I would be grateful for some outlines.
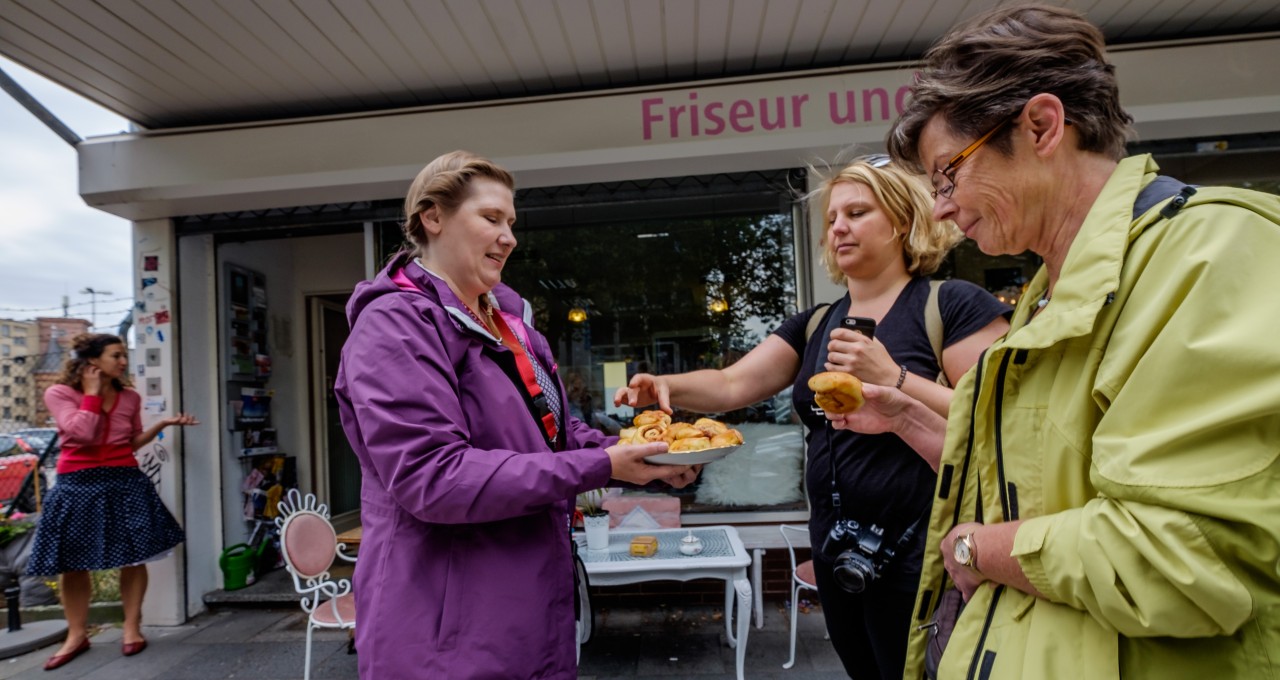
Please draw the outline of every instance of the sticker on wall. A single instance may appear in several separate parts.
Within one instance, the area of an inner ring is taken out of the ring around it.
[[[141,288],[145,289],[152,286],[156,285],[159,280],[155,277],[146,277],[141,279]]]
[[[164,324],[170,322],[170,312],[167,310],[160,310],[155,313],[155,324]]]
[[[156,398],[146,398],[144,405],[144,412],[153,415],[161,415],[165,411],[167,403],[164,398]]]
[[[138,377],[144,377],[146,372],[144,364],[137,364],[135,367],[135,371]]]
[[[159,256],[153,255],[143,256],[143,271],[157,271],[159,268],[158,261],[159,263]]]
[[[161,364],[161,352],[159,348],[147,348],[145,355],[146,366],[151,367],[159,367]]]
[[[159,377],[146,378],[146,396],[151,397],[155,397],[162,396],[162,379]]]
[[[165,339],[163,331],[157,330],[156,333],[157,340],[164,343]]]

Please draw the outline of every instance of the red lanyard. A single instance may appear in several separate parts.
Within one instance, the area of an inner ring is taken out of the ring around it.
[[[545,396],[539,401],[538,397],[542,396],[543,390],[537,382],[533,367],[524,349],[499,312],[498,314],[487,315],[498,328],[504,345],[512,351],[527,394],[536,406],[542,403],[544,413],[539,417],[549,441],[554,445],[558,431],[555,422],[555,416],[547,405]],[[420,290],[400,268],[390,277],[401,290]],[[467,310],[478,321],[480,319]]]
[[[511,350],[515,358],[515,362],[529,397],[537,404],[538,397],[544,395],[541,387],[537,382],[534,370],[529,357],[513,332],[502,317],[501,312],[491,317],[498,328],[504,345]],[[548,408],[546,413],[542,414],[540,419],[549,441],[555,442],[558,432],[555,421],[554,413]],[[543,396],[543,403],[547,399]]]

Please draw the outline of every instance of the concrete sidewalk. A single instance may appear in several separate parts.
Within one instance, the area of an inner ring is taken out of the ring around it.
[[[143,653],[127,658],[120,655],[121,631],[118,626],[103,627],[92,638],[92,649],[57,671],[44,672],[41,665],[58,648],[54,646],[0,662],[0,678],[19,680],[77,678],[92,680],[216,680],[238,678],[253,680],[297,679],[302,677],[306,627],[304,616],[296,606],[289,609],[234,609],[205,613],[178,627],[144,627],[150,645]],[[627,678],[729,680],[735,677],[734,651],[725,644],[724,627],[718,607],[701,607],[679,610],[659,607],[597,612],[595,637],[583,648],[579,676],[584,680]],[[752,627],[748,638],[746,672],[748,679],[832,680],[847,677],[830,643],[824,639],[821,612],[801,614],[795,668],[782,670],[788,655],[788,616],[782,602],[766,601],[765,628]],[[311,677],[317,680],[357,679],[357,656],[347,654],[347,638],[344,632],[318,631],[314,634]]]

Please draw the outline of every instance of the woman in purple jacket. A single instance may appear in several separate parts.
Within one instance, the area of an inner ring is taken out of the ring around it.
[[[697,471],[689,467],[649,465],[642,458],[665,450],[665,444],[623,446],[571,417],[548,341],[531,327],[530,305],[500,280],[503,266],[516,245],[512,176],[495,163],[459,150],[435,159],[417,175],[406,198],[404,231],[408,245],[373,281],[360,283],[347,305],[351,334],[344,347],[336,389],[343,427],[362,466],[361,514],[364,536],[354,578],[359,622],[356,633],[361,678],[576,678],[573,568],[567,529],[575,495],[617,480],[641,485],[660,479],[679,488],[692,482]]]

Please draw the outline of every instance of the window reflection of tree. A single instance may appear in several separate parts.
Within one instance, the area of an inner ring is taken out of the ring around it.
[[[751,349],[795,309],[794,265],[790,216],[786,214],[652,221],[522,231],[518,235],[521,241],[503,277],[533,303],[536,325],[548,336],[563,361],[583,334],[569,318],[569,310],[586,305],[592,362],[626,360],[660,367],[656,338],[677,346],[679,362],[661,369],[679,371],[724,367],[727,356]],[[712,300],[724,300],[724,311],[712,310]]]

